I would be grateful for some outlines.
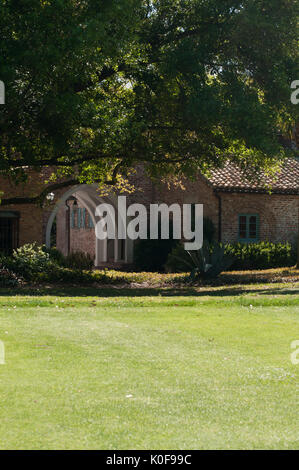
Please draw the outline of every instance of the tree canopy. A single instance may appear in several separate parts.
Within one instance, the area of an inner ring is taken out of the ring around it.
[[[124,174],[138,163],[143,163],[152,176],[171,174],[192,176],[198,171],[204,172],[221,165],[229,157],[244,167],[266,168],[287,154],[280,137],[290,133],[299,117],[299,107],[290,103],[291,83],[299,78],[298,43],[299,2],[295,0],[2,0],[0,7],[0,78],[6,86],[6,104],[0,106],[0,174],[18,180],[26,178],[27,168],[53,167],[57,176],[89,183],[96,181],[114,184],[120,174]]]

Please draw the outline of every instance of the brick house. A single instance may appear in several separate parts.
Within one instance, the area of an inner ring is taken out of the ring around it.
[[[184,181],[183,188],[165,184],[155,184],[140,171],[135,178],[136,191],[127,197],[127,205],[137,202],[148,206],[152,203],[180,204],[193,203],[200,203],[204,205],[204,215],[212,220],[215,226],[218,240],[224,242],[246,242],[264,240],[279,242],[288,241],[295,245],[298,237],[299,225],[299,159],[288,159],[273,182],[265,177],[259,182],[249,181],[238,167],[229,162],[224,168],[213,171],[208,179],[200,175],[195,181]],[[113,195],[100,196],[96,185],[81,185],[54,193],[54,201],[49,201],[42,207],[30,204],[12,204],[8,206],[0,205],[0,251],[10,251],[14,248],[36,240],[40,244],[55,244],[65,254],[71,251],[82,251],[90,253],[95,258],[95,265],[131,263],[133,258],[133,242],[129,240],[96,240],[94,227],[98,219],[95,215],[95,208],[102,202],[108,202],[116,207],[117,197]],[[45,174],[31,173],[27,184],[15,186],[7,181],[0,181],[0,190],[4,192],[6,197],[31,195],[33,189],[37,193],[44,187]],[[264,187],[271,184],[271,193]]]

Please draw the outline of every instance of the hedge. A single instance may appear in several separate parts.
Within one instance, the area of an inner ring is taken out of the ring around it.
[[[248,243],[250,244],[241,243],[229,244],[225,245],[225,254],[232,256],[234,260],[229,270],[241,270],[264,269],[269,269],[273,268],[294,266],[296,263],[296,254],[290,243],[282,243],[260,242],[258,243]],[[190,257],[184,250],[181,244],[176,246],[169,255],[166,264],[166,271],[171,272],[180,272],[188,270],[186,262],[190,262]]]
[[[242,243],[230,244],[226,245],[225,251],[226,253],[234,256],[235,260],[230,270],[268,269],[282,267],[289,267],[295,265],[296,261],[296,254],[290,243],[273,243],[264,241],[257,243],[247,243],[249,244]]]

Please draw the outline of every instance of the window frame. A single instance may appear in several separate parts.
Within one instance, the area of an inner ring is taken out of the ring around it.
[[[76,216],[76,212],[77,210],[72,207],[71,212],[71,229],[75,229],[76,228],[76,224],[75,220]]]
[[[95,228],[91,215],[88,213],[88,227],[89,229],[93,229]]]
[[[242,243],[255,243],[259,241],[260,237],[260,225],[259,214],[253,213],[240,213],[242,214],[238,214],[238,241]],[[256,217],[256,237],[254,238],[250,238],[250,218],[252,217]],[[240,218],[242,217],[246,217],[246,238],[241,238],[240,235]]]
[[[81,228],[85,229],[86,227],[86,209],[84,206],[82,209],[81,224]]]

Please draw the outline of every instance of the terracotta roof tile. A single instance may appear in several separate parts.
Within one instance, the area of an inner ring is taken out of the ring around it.
[[[284,163],[280,172],[272,179],[264,175],[262,175],[258,181],[253,181],[248,178],[236,164],[229,162],[221,169],[213,170],[208,180],[212,186],[216,191],[231,192],[241,192],[262,193],[269,192],[269,186],[272,193],[281,194],[299,194],[299,159],[293,159],[289,158]]]

